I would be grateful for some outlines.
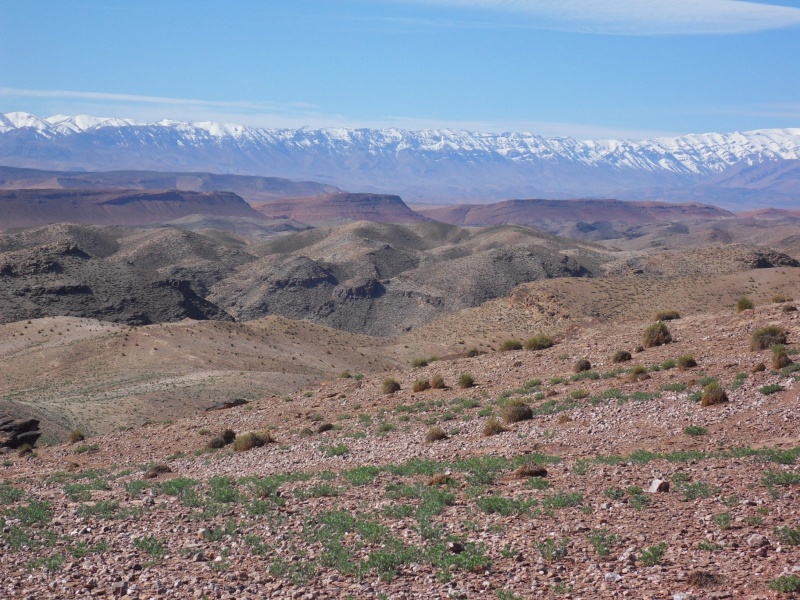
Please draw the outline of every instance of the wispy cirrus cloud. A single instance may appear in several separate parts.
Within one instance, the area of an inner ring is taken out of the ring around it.
[[[739,34],[800,26],[800,8],[736,0],[389,0],[396,3],[426,5],[434,7],[466,9],[478,12],[512,15],[525,20],[514,25],[554,30],[615,35],[678,35]]]

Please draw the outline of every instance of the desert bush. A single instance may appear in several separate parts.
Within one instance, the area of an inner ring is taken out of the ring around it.
[[[422,378],[416,380],[413,385],[413,392],[418,393],[427,390],[431,388],[431,382],[427,379]]]
[[[538,477],[540,478],[547,477],[548,473],[545,468],[532,462],[530,462],[522,465],[513,471],[513,476],[517,479],[525,479],[533,477]]]
[[[770,325],[755,330],[751,335],[751,350],[756,351],[768,349],[775,345],[786,344],[787,340],[787,334],[783,327],[775,325]]]
[[[792,362],[788,355],[786,346],[782,344],[779,344],[772,347],[772,359],[771,364],[773,369],[781,369],[791,364]]]
[[[475,383],[475,381],[472,375],[468,373],[463,373],[458,381],[459,388],[465,389],[473,387]]]
[[[388,395],[400,391],[401,387],[399,383],[395,379],[391,378],[385,378],[382,383],[382,393]]]
[[[724,389],[717,383],[711,383],[704,388],[701,398],[701,405],[705,407],[726,402],[729,400]]]
[[[496,417],[490,417],[486,422],[483,429],[483,435],[487,437],[502,433],[508,431]]]
[[[664,310],[656,313],[655,318],[656,321],[666,321],[678,319],[680,318],[680,313],[676,310]]]
[[[554,345],[554,340],[550,336],[543,334],[538,334],[526,340],[524,344],[525,349],[531,351],[541,350],[549,348]]]
[[[653,347],[669,343],[672,341],[672,337],[666,325],[662,322],[656,322],[647,327],[643,335],[642,341],[642,345],[647,348]]]
[[[445,389],[446,387],[443,377],[440,375],[434,375],[431,379],[430,384],[432,389]]]
[[[782,303],[789,302],[793,300],[793,298],[785,295],[783,294],[777,294],[772,296],[771,301],[774,303]]]
[[[630,361],[632,358],[631,352],[620,350],[613,355],[612,360],[615,363],[620,363]]]
[[[448,439],[448,435],[440,426],[435,426],[428,430],[425,436],[425,443],[432,443],[437,441],[444,440]]]
[[[86,440],[84,434],[79,430],[73,430],[70,434],[69,439],[70,443],[74,444],[75,443]]]
[[[533,411],[529,406],[519,399],[515,399],[507,404],[502,413],[504,421],[509,424],[532,419],[533,417]]]
[[[233,447],[235,451],[240,452],[247,451],[256,447],[261,447],[269,443],[273,443],[275,441],[271,434],[267,431],[262,431],[258,432],[252,432],[240,435],[236,437],[233,443]]]
[[[512,351],[521,350],[523,346],[519,340],[513,339],[508,339],[503,342],[501,346],[501,350],[505,352],[506,351]]]
[[[677,368],[682,371],[698,366],[694,358],[691,354],[685,354],[678,357],[677,362]]]
[[[745,310],[754,309],[754,303],[748,297],[742,296],[737,300],[736,307],[737,313],[741,313]]]
[[[650,378],[647,372],[647,368],[642,365],[634,365],[628,372],[628,380],[631,382],[637,382],[642,380]]]
[[[585,359],[580,359],[573,364],[573,370],[575,373],[579,373],[591,370],[591,364],[589,360]]]
[[[428,358],[423,357],[415,358],[412,362],[412,367],[417,368],[428,366],[431,362],[435,362],[439,357],[433,356]]]
[[[17,455],[20,456],[33,455],[33,448],[31,444],[27,443],[24,443],[17,448]]]
[[[233,443],[236,438],[236,433],[230,429],[225,429],[210,440],[206,445],[207,448],[212,449],[218,449]]]

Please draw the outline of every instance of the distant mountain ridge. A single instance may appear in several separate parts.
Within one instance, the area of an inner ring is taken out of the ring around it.
[[[97,170],[122,169],[182,170],[255,175],[268,175],[325,182],[344,189],[401,194],[407,200],[497,200],[512,197],[616,197],[632,199],[686,199],[687,190],[701,189],[699,200],[708,192],[716,203],[733,208],[746,201],[749,209],[764,205],[773,181],[761,177],[763,187],[744,186],[748,194],[739,195],[740,177],[725,177],[726,172],[783,161],[800,161],[800,128],[755,130],[747,132],[698,134],[638,141],[603,140],[581,141],[569,137],[547,138],[529,133],[480,133],[448,129],[413,131],[398,129],[267,129],[207,122],[189,123],[166,120],[148,124],[126,119],[105,119],[83,115],[42,118],[20,112],[0,115],[0,163],[18,167]],[[778,203],[791,202],[800,186],[795,168],[779,183]],[[722,200],[714,195],[722,188]]]

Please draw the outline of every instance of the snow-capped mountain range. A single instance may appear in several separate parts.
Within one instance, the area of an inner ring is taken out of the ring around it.
[[[706,189],[719,204],[719,189],[730,189],[731,203],[741,202],[742,190],[763,191],[764,170],[786,183],[786,161],[800,161],[800,128],[759,130],[736,133],[712,133],[634,141],[608,140],[582,141],[567,137],[546,138],[530,133],[480,133],[447,129],[408,131],[400,129],[263,129],[239,125],[164,120],[154,123],[141,123],[129,119],[55,115],[44,119],[24,112],[0,114],[0,165],[65,170],[147,169],[204,171],[317,180],[350,190],[400,193],[408,200],[485,200],[518,197],[615,197],[702,199]],[[790,179],[799,172],[791,162]],[[792,189],[788,197],[780,196],[780,203],[791,201]]]

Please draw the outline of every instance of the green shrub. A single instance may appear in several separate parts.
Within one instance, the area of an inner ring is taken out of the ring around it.
[[[778,392],[782,391],[786,388],[778,384],[770,384],[760,388],[759,391],[762,395],[769,395]]]
[[[543,334],[538,334],[526,340],[524,344],[525,349],[531,351],[536,351],[546,349],[552,347],[554,344],[554,340],[550,336]]]
[[[693,436],[699,436],[707,434],[707,429],[701,426],[689,425],[684,428],[683,432],[688,435]]]
[[[784,575],[770,581],[768,585],[770,590],[780,593],[792,593],[800,591],[800,578],[796,575]]]
[[[694,358],[691,354],[684,354],[679,356],[677,360],[677,368],[682,371],[698,366]]]
[[[660,563],[667,546],[663,541],[662,543],[643,549],[640,554],[640,560],[644,566],[654,566]]]
[[[709,383],[704,389],[701,398],[701,405],[705,407],[722,403],[728,402],[728,398],[724,389],[717,383]]]
[[[503,342],[501,346],[501,351],[513,351],[520,350],[524,347],[521,341],[514,339],[508,339]]]
[[[666,325],[662,322],[656,322],[647,327],[643,335],[642,341],[642,345],[646,348],[654,347],[666,344],[672,342],[672,337]]]
[[[736,305],[736,310],[738,314],[746,310],[753,309],[755,304],[747,297],[743,296],[737,300]]]
[[[612,360],[615,363],[620,363],[630,361],[632,358],[631,352],[620,350],[613,355]]]
[[[395,379],[391,378],[385,378],[382,383],[382,390],[383,394],[388,395],[393,394],[400,390],[401,388],[400,384]]]
[[[474,386],[475,381],[472,375],[467,373],[461,375],[458,381],[458,387],[464,389],[470,388]]]
[[[680,313],[676,310],[664,310],[656,313],[655,318],[656,321],[668,321],[678,319],[680,318]]]

